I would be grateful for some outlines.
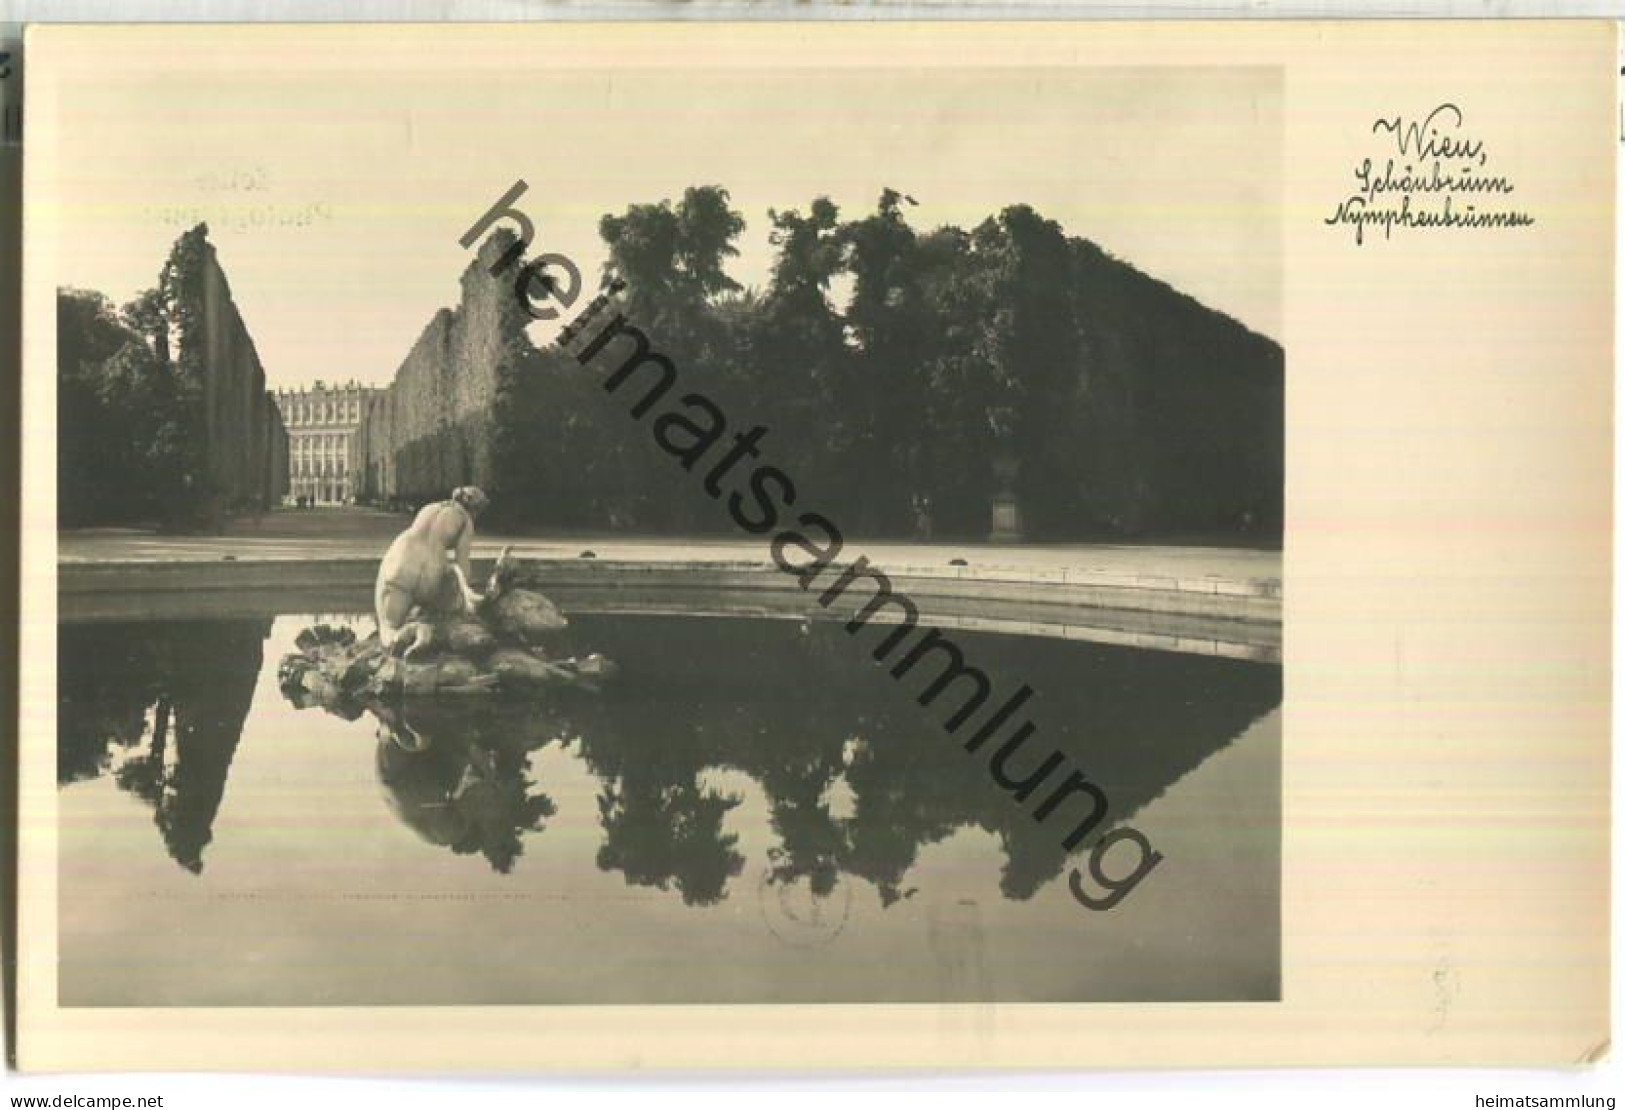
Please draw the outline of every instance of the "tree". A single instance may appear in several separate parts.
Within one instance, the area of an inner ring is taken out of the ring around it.
[[[105,484],[118,465],[109,457],[120,438],[113,415],[105,409],[98,387],[102,366],[133,337],[118,319],[109,300],[98,292],[66,288],[57,290],[58,409],[58,515],[65,527],[97,522],[122,509]]]
[[[926,480],[918,448],[929,390],[925,367],[938,350],[939,322],[924,293],[925,269],[930,261],[900,210],[901,194],[889,188],[882,192],[875,215],[844,225],[840,233],[846,246],[846,269],[854,278],[853,296],[845,317],[856,347],[856,368],[846,399],[854,426],[854,444],[845,461],[843,488],[854,492],[850,509],[856,530],[879,534],[900,532],[910,518],[910,502]]]
[[[201,382],[188,387],[168,357],[169,318],[163,297],[156,289],[145,292],[127,305],[121,317],[104,295],[91,291],[64,289],[58,292],[58,519],[66,526],[157,520],[170,526],[191,523],[197,514],[204,467],[201,421]]]
[[[156,359],[160,364],[169,365],[170,359],[168,308],[159,289],[153,288],[144,291],[125,305],[121,310],[124,321],[130,329],[147,339]]]
[[[1020,464],[1016,488],[1029,519],[1028,528],[1039,534],[1064,534],[1074,514],[1067,484],[1056,479],[1067,471],[1074,444],[1068,400],[1084,369],[1083,340],[1073,314],[1070,253],[1062,228],[1025,205],[1015,205],[977,227],[971,244],[986,277],[986,334],[979,352],[987,361],[993,391],[987,414],[1003,450],[1011,450]]]
[[[751,398],[750,408],[771,426],[774,454],[795,463],[797,484],[805,500],[834,508],[842,493],[840,461],[848,457],[858,441],[860,426],[848,406],[854,363],[844,337],[844,322],[829,301],[830,283],[843,266],[844,254],[836,206],[822,196],[814,201],[805,217],[796,210],[769,211],[770,242],[777,250],[768,289],[738,311],[740,377]]]
[[[515,345],[495,401],[496,512],[519,511],[513,522],[670,532],[732,529],[729,516],[648,432],[688,394],[710,399],[738,431],[765,424],[764,456],[794,478],[799,503],[835,519],[852,536],[908,535],[918,500],[928,500],[938,535],[986,536],[995,489],[994,464],[1012,462],[1030,536],[1063,539],[1184,530],[1278,532],[1280,516],[1282,359],[1279,346],[1104,252],[1025,205],[1008,206],[969,231],[950,226],[918,231],[906,219],[907,196],[886,188],[872,213],[848,221],[825,196],[800,209],[768,209],[773,262],[764,288],[744,289],[727,273],[745,222],[719,186],[696,186],[682,195],[603,216],[598,229],[610,252],[605,274],[626,283],[613,308],[679,368],[683,388],[636,424],[564,350],[534,351],[523,334],[525,320],[499,322],[503,340]],[[161,364],[167,336],[184,325],[188,301],[169,281],[126,307],[127,331],[141,332]],[[605,349],[601,370],[608,374],[630,348],[623,341]],[[187,372],[176,375],[183,409]],[[177,252],[199,247],[185,236]],[[94,302],[78,310],[96,320]]]
[[[621,216],[607,215],[600,222],[600,233],[610,251],[607,273],[626,282],[623,315],[648,334],[658,349],[680,367],[689,391],[715,399],[726,410],[739,376],[737,335],[718,308],[716,300],[741,288],[725,272],[726,261],[738,254],[733,242],[746,226],[741,215],[729,207],[729,192],[714,185],[688,188],[677,206],[668,201],[629,207]],[[724,527],[725,517],[643,430],[622,421],[603,445],[614,464],[603,473],[613,484],[602,496],[611,525],[673,531]]]

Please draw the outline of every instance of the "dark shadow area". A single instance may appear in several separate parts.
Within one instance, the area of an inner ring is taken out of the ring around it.
[[[1067,870],[1067,818],[1040,823],[989,776],[990,745],[970,754],[940,727],[944,707],[916,704],[916,689],[893,680],[840,625],[695,618],[579,617],[566,636],[612,655],[623,669],[610,690],[554,689],[522,698],[466,695],[362,702],[290,694],[296,704],[371,723],[377,773],[391,811],[426,843],[481,858],[498,873],[513,869],[528,835],[541,831],[555,804],[530,776],[529,755],[554,742],[571,743],[599,782],[597,865],[635,885],[674,891],[687,905],[712,905],[729,897],[745,863],[726,820],[741,799],[711,784],[707,772],[738,771],[761,785],[776,839],[769,879],[827,895],[843,873],[873,882],[886,905],[910,897],[909,875],[922,849],[970,826],[994,834],[1003,849],[1000,889],[1008,900],[1028,899]],[[62,629],[60,783],[112,772],[121,788],[151,804],[167,850],[182,867],[198,872],[260,667],[266,622],[68,625]],[[1106,818],[1075,846],[1073,857],[1135,814],[1281,703],[1279,667],[1055,640],[963,633],[955,639],[1002,692],[1027,684],[1036,692],[1024,713],[1039,729],[1024,763],[1029,770],[1053,749],[1087,774],[1111,800]],[[829,800],[838,781],[851,794],[850,811],[837,816]]]
[[[378,725],[375,752],[377,775],[392,813],[424,841],[459,854],[478,854],[498,873],[510,873],[523,851],[522,835],[542,831],[545,821],[556,812],[555,804],[527,776],[527,754],[555,740],[567,726],[531,706],[507,704],[447,705],[421,701],[392,708],[379,706],[372,711]]]
[[[149,805],[170,857],[190,872],[200,873],[261,667],[270,620],[157,624],[63,625],[59,631],[59,709],[57,756],[59,785],[112,772],[121,788]]]
[[[888,903],[908,896],[907,876],[922,848],[970,825],[997,835],[1007,856],[1000,884],[1006,898],[1024,900],[1063,872],[1067,856],[1060,843],[1070,830],[1058,820],[1041,824],[989,778],[989,746],[971,755],[941,729],[939,709],[921,707],[838,625],[693,619],[642,622],[580,616],[571,630],[600,647],[623,667],[614,696],[592,707],[598,717],[582,723],[583,756],[605,785],[600,803],[607,837],[599,865],[626,871],[628,881],[677,886],[689,902],[721,897],[738,865],[720,819],[731,800],[699,788],[699,774],[707,769],[738,769],[762,785],[780,843],[773,873],[779,881],[809,880],[814,894],[828,892],[841,872],[873,881]],[[1036,691],[1030,715],[1039,728],[1029,765],[1058,749],[1099,784],[1112,802],[1108,818],[1077,846],[1080,852],[1145,806],[1281,703],[1279,667],[1059,641],[963,633],[954,638],[994,680],[995,689],[1014,691],[1023,681]],[[825,799],[837,779],[844,779],[856,802],[852,816],[837,820]]]

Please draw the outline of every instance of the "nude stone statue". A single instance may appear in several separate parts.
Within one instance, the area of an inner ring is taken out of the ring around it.
[[[440,617],[472,613],[482,598],[470,585],[470,552],[477,518],[489,502],[485,494],[475,486],[456,488],[450,499],[425,506],[386,551],[376,579],[375,604],[380,640],[385,649],[414,651],[426,646],[427,625],[412,623],[415,617]]]

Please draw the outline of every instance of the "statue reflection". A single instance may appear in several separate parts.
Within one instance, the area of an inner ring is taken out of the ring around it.
[[[283,661],[283,693],[299,708],[318,707],[349,720],[365,717],[376,722],[376,768],[389,809],[422,840],[458,854],[480,854],[496,872],[508,874],[522,854],[524,835],[542,832],[557,807],[529,775],[530,755],[550,744],[580,739],[589,766],[601,780],[598,807],[603,836],[596,858],[601,870],[622,872],[629,884],[676,890],[687,905],[708,905],[723,899],[728,881],[740,872],[744,860],[722,823],[739,799],[701,784],[708,756],[693,743],[696,734],[684,729],[685,742],[673,744],[672,715],[664,705],[645,716],[636,700],[621,706],[597,699],[591,683],[569,683],[512,696],[474,688],[430,696],[381,697],[367,694],[368,682],[357,680],[353,661],[370,653],[370,646],[336,630],[316,627],[300,635],[302,655]]]
[[[372,707],[377,723],[376,770],[391,812],[424,841],[461,854],[480,854],[497,873],[509,873],[522,852],[521,834],[540,831],[557,810],[554,802],[528,779],[526,753],[550,742],[557,734],[549,725],[531,718],[503,721],[494,713],[448,712],[446,707],[431,703]]]
[[[283,694],[300,709],[316,707],[348,720],[369,719],[375,723],[375,767],[388,809],[423,841],[461,855],[480,855],[497,873],[508,874],[523,853],[523,835],[542,831],[557,805],[529,776],[529,754],[573,734],[564,712],[565,702],[545,703],[535,699],[513,702],[461,693],[434,697],[378,697],[353,684],[331,681],[333,667],[290,666],[330,653],[352,652],[360,647],[352,636],[319,626],[300,635],[302,654],[285,660],[280,672]]]

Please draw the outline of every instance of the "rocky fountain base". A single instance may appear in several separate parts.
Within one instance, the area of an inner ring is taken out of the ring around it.
[[[422,614],[405,628],[393,648],[386,650],[376,633],[359,639],[352,630],[321,625],[301,631],[296,641],[297,651],[284,657],[279,666],[279,684],[285,696],[300,706],[316,705],[336,709],[346,702],[358,708],[403,696],[518,695],[563,687],[594,687],[614,674],[614,665],[602,656],[556,657],[548,646],[569,624],[552,602],[539,592],[513,585],[520,564],[505,549],[492,572],[484,597],[472,614]]]

